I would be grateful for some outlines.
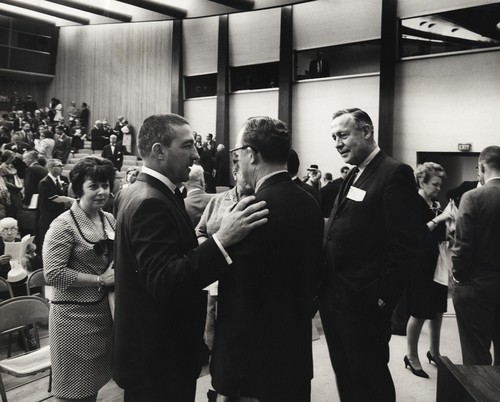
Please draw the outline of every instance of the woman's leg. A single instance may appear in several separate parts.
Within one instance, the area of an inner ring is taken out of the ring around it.
[[[438,313],[435,319],[430,320],[430,352],[432,356],[440,355],[440,335],[442,324],[442,320],[443,316],[442,313]]]
[[[418,343],[421,332],[425,319],[421,319],[410,316],[407,326],[407,355],[408,359],[412,365],[415,370],[421,370],[422,368],[418,355]]]

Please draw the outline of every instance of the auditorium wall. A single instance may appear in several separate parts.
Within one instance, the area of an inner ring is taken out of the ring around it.
[[[500,76],[498,67],[500,63],[500,50],[492,50],[473,53],[418,58],[399,61],[396,67],[396,85],[394,119],[394,156],[413,166],[416,164],[416,153],[420,151],[435,151],[452,152],[457,151],[458,143],[472,143],[472,151],[478,152],[486,146],[494,144],[500,145],[500,122],[498,115],[500,100]],[[398,13],[400,18],[417,16],[456,8],[469,7],[497,2],[498,1],[464,0],[424,1],[398,0]]]
[[[76,101],[79,107],[83,101],[88,103],[91,114],[91,122],[106,116],[113,125],[118,115],[124,115],[132,125],[138,129],[145,117],[155,113],[164,113],[170,111],[172,21],[161,21],[144,23],[99,25],[61,28],[60,33],[55,77],[48,93],[48,98],[55,97],[61,100],[66,109],[69,102]]]

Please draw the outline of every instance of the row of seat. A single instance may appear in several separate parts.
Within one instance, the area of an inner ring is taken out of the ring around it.
[[[10,297],[0,303],[0,335],[9,335],[9,344],[8,357],[0,361],[0,392],[3,402],[7,402],[7,397],[1,374],[3,373],[18,377],[24,377],[31,376],[50,369],[48,392],[51,392],[52,373],[51,369],[50,348],[50,344],[41,348],[38,330],[38,324],[48,325],[49,308],[49,304],[43,295],[31,295],[34,288],[43,288],[46,284],[43,274],[43,270],[41,269],[33,272],[27,277],[26,288],[28,296],[23,296],[13,297],[12,289],[9,283],[4,279],[0,277],[0,292],[4,292]],[[11,338],[13,334],[22,331],[32,326],[35,336],[36,350],[12,357],[11,356]]]

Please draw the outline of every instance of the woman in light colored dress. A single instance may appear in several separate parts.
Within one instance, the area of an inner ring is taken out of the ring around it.
[[[99,390],[111,379],[112,333],[112,317],[108,297],[108,287],[114,285],[114,272],[112,268],[113,243],[115,230],[115,218],[102,210],[109,197],[115,177],[114,167],[110,161],[96,156],[89,156],[79,161],[71,171],[70,178],[74,192],[78,198],[73,204],[70,210],[63,213],[53,221],[46,235],[43,247],[44,274],[48,284],[55,288],[49,318],[49,330],[53,376],[53,393],[56,401],[95,401]]]

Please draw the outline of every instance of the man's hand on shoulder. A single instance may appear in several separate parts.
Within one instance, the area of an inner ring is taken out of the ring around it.
[[[218,239],[223,247],[227,247],[240,241],[248,235],[253,230],[267,223],[267,219],[266,217],[269,212],[269,210],[265,208],[266,204],[264,200],[254,204],[251,203],[255,200],[255,196],[249,196],[239,201],[235,208],[222,219],[221,225],[219,230],[216,234]]]

